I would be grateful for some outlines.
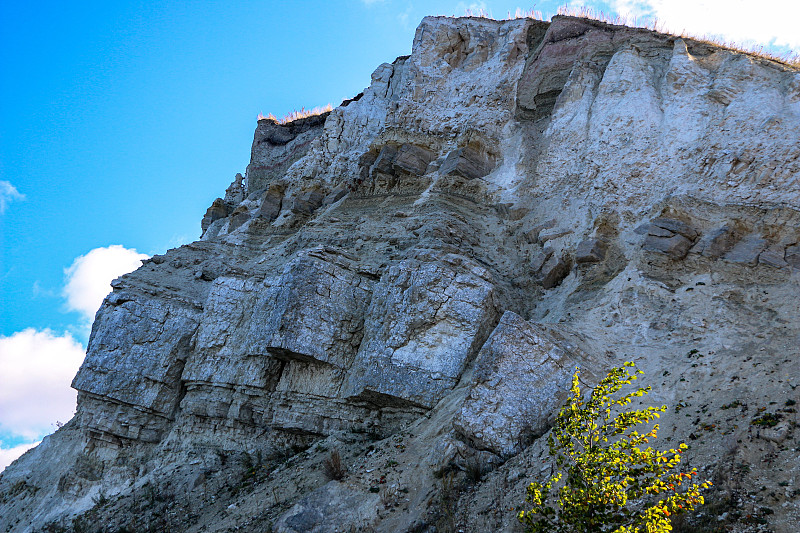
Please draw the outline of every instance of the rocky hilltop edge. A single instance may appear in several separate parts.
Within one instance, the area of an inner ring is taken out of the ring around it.
[[[327,114],[281,124],[265,118],[257,123],[250,163],[202,218],[202,239],[160,255],[117,281],[96,316],[85,360],[72,385],[79,393],[76,417],[0,474],[0,531],[309,531],[464,532],[520,531],[513,509],[522,505],[527,485],[549,470],[543,438],[578,366],[588,386],[621,361],[636,360],[653,392],[647,401],[671,406],[660,421],[659,447],[690,443],[686,461],[716,483],[703,508],[676,524],[676,531],[796,531],[800,521],[800,452],[796,410],[800,381],[800,77],[797,68],[696,40],[560,15],[551,21],[426,17],[417,29],[412,54],[378,66],[366,91]],[[341,471],[329,472],[338,453]]]

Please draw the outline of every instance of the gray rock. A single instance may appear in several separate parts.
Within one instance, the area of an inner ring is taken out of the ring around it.
[[[496,323],[498,313],[492,278],[486,269],[464,257],[449,254],[436,261],[405,260],[390,268],[376,285],[364,326],[365,336],[343,390],[343,395],[362,398],[378,404],[412,404],[430,408],[455,385],[468,360],[475,354]]]
[[[262,190],[272,182],[282,177],[291,165],[306,154],[311,147],[312,141],[323,133],[323,129],[328,113],[324,113],[284,124],[268,119],[259,120],[254,135],[251,151],[250,163],[247,168],[247,188],[245,196],[255,191]]]
[[[507,311],[478,354],[469,393],[454,421],[456,429],[476,447],[506,456],[518,452],[528,440],[545,432],[555,412],[563,402],[571,386],[571,377],[577,365],[583,366],[588,359],[578,348],[552,335],[547,327],[525,321],[513,312]]]
[[[372,282],[349,269],[321,258],[324,254],[301,253],[299,257],[289,262],[279,277],[266,278],[258,290],[258,297],[253,305],[252,316],[242,342],[242,348],[247,355],[268,354],[288,359],[313,360],[344,368],[349,367],[361,340],[365,310],[370,301]]]
[[[699,244],[702,255],[711,258],[719,258],[729,251],[737,241],[739,237],[737,233],[732,227],[726,225],[713,231],[701,240]]]
[[[267,219],[268,221],[272,221],[276,219],[280,212],[285,189],[282,185],[272,184],[262,195],[260,199],[260,205],[255,214],[255,217]]]
[[[432,151],[422,147],[410,144],[403,144],[399,149],[396,156],[392,162],[392,166],[395,171],[402,171],[419,176],[424,175],[429,164],[435,159],[435,155]]]
[[[492,169],[493,164],[487,154],[484,152],[472,147],[465,147],[454,150],[449,153],[439,169],[440,175],[455,175],[460,176],[469,180],[479,178],[487,175]]]
[[[545,247],[534,255],[531,261],[531,267],[534,273],[539,273],[542,269],[547,261],[554,253],[553,249],[549,247]]]
[[[232,207],[225,202],[222,198],[218,198],[213,201],[211,206],[207,210],[201,222],[201,226],[202,234],[204,234],[212,223],[217,220],[227,217],[232,212]]]
[[[658,217],[650,220],[651,225],[671,232],[680,234],[690,240],[694,240],[699,234],[697,230],[681,220],[663,217]]]
[[[312,214],[317,208],[321,206],[325,196],[322,192],[316,189],[312,189],[302,193],[292,200],[291,211],[294,213],[306,215]]]
[[[398,152],[398,146],[390,144],[382,148],[371,168],[371,173],[394,174],[393,162]]]
[[[784,268],[790,265],[784,260],[785,250],[782,246],[775,245],[769,247],[758,256],[758,263],[777,268]]]
[[[250,214],[248,209],[243,206],[239,206],[231,213],[228,227],[228,231],[231,232],[238,228],[250,219]]]
[[[337,202],[343,198],[347,195],[348,191],[346,187],[337,187],[326,196],[323,201],[323,205],[330,205]]]
[[[604,260],[607,248],[607,243],[601,239],[594,238],[581,241],[576,248],[575,257],[576,263],[592,263],[599,262]]]
[[[378,520],[379,495],[349,488],[346,484],[335,481],[331,481],[298,501],[275,522],[274,529],[275,533],[336,533],[368,527]]]
[[[800,270],[800,245],[796,244],[788,247],[786,249],[784,258],[787,263],[792,266],[793,269]]]
[[[95,400],[91,408],[88,404],[83,408],[86,424],[96,430],[127,438],[158,441],[161,431],[172,417],[180,398],[180,380],[184,365],[191,352],[191,339],[199,323],[200,311],[177,300],[144,297],[131,294],[127,298],[107,300],[97,315],[89,341],[86,358],[71,385],[85,397]]]
[[[571,266],[569,260],[563,257],[552,254],[547,260],[540,270],[537,277],[544,289],[550,289],[555,287],[561,283],[565,277],[569,274]]]
[[[645,250],[667,254],[673,259],[679,260],[683,258],[687,255],[692,243],[689,239],[681,235],[676,234],[671,237],[658,237],[653,235],[649,235],[644,239],[643,247]]]
[[[525,234],[526,241],[530,244],[534,244],[538,242],[540,234],[543,230],[553,228],[556,224],[556,219],[551,219],[541,224],[536,225],[532,229],[528,230]]]
[[[736,263],[741,263],[753,266],[757,264],[759,256],[767,246],[767,242],[759,233],[752,233],[747,235],[734,245],[734,246],[724,257],[725,260]]]
[[[574,230],[557,228],[555,229],[547,230],[543,230],[539,233],[538,237],[538,241],[543,244],[551,240],[554,240],[567,235],[571,234]]]

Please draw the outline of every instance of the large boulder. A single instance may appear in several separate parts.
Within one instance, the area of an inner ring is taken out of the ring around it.
[[[476,447],[504,456],[518,452],[528,440],[545,432],[558,408],[563,402],[570,388],[572,376],[577,366],[584,369],[589,357],[574,344],[544,325],[527,322],[515,313],[507,310],[478,354],[469,393],[454,423],[459,432]]]
[[[495,324],[498,316],[493,280],[487,270],[463,256],[448,254],[438,260],[421,261],[417,259],[404,260],[389,269],[376,286],[364,326],[365,336],[344,388],[345,394],[381,404],[414,405],[431,408],[455,385],[465,366],[481,345]]]

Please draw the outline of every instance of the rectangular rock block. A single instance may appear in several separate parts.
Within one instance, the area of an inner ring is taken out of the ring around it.
[[[405,260],[390,268],[376,285],[374,295],[365,320],[365,337],[343,387],[342,395],[384,405],[433,407],[457,382],[466,364],[476,352],[496,322],[498,313],[494,299],[494,287],[489,272],[465,257],[450,254],[438,261]]]
[[[313,360],[343,368],[349,367],[360,344],[363,332],[363,317],[371,298],[372,282],[333,260],[327,261],[306,252],[287,264],[281,276],[266,279],[259,291],[259,297],[255,304],[244,344],[244,350],[248,355],[269,354],[283,359]]]
[[[563,336],[555,335],[548,327],[528,322],[515,313],[507,311],[478,354],[469,393],[454,421],[455,428],[478,448],[504,456],[519,452],[526,438],[541,435],[549,426],[549,420],[561,405],[569,392],[572,376],[577,366],[581,366],[582,376],[592,376],[585,367],[590,364],[589,356]]]

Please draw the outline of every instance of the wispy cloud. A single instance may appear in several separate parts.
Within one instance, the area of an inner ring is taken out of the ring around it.
[[[0,214],[4,213],[8,205],[13,201],[25,200],[25,195],[18,192],[18,190],[8,181],[0,180]]]
[[[120,245],[112,245],[107,247],[96,248],[75,259],[71,266],[65,270],[66,281],[63,294],[67,301],[67,307],[82,314],[85,319],[90,325],[105,296],[111,291],[111,282],[118,277],[134,270],[141,266],[141,261],[147,258],[147,255],[138,253],[135,249],[128,249]]]
[[[361,0],[362,2],[363,3],[368,6],[371,5],[378,3],[381,3],[385,0]]]
[[[692,35],[717,37],[724,40],[747,46],[762,45],[800,52],[800,32],[797,31],[796,22],[800,17],[800,2],[782,2],[780,7],[769,9],[765,6],[756,9],[751,1],[741,0],[610,0],[611,7],[619,14],[625,16],[633,16],[639,19],[657,19],[659,26],[672,33],[685,32]]]

